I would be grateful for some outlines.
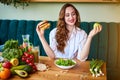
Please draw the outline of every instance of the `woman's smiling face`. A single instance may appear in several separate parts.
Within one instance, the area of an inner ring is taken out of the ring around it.
[[[65,11],[65,21],[68,27],[69,26],[74,26],[76,21],[76,16],[77,16],[75,11],[73,7],[69,6],[71,7],[67,7]]]

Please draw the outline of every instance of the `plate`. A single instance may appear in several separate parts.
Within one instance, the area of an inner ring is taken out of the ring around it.
[[[4,59],[1,55],[0,58],[0,62],[4,61]]]
[[[58,68],[65,69],[71,69],[72,68],[77,64],[75,60],[65,59],[62,60],[69,60],[74,64],[70,65],[65,65],[67,66],[57,64],[58,61],[60,61],[60,59],[56,59],[54,62],[54,63]]]

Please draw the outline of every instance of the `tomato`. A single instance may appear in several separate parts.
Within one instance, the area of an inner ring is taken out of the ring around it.
[[[26,61],[26,57],[22,57],[22,61]]]
[[[24,52],[24,54],[27,58],[28,57],[30,56],[31,55],[26,52]]]
[[[32,48],[33,47],[28,47],[28,52],[31,52]]]
[[[35,63],[31,62],[27,65],[33,66],[34,64]]]
[[[30,55],[29,58],[34,59],[34,55]]]
[[[31,62],[30,59],[27,59],[26,62],[29,63]]]
[[[36,65],[32,65],[33,70],[36,71],[37,71],[37,69]]]

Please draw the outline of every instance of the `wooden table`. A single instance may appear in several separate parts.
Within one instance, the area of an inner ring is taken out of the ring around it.
[[[104,76],[96,77],[92,77],[92,76],[89,70],[89,61],[81,62],[77,60],[75,61],[77,61],[77,65],[71,69],[67,70],[63,70],[59,68],[54,65],[54,60],[51,60],[50,58],[42,56],[40,56],[40,62],[46,64],[48,67],[49,65],[49,70],[43,71],[45,72],[38,71],[32,74],[29,74],[29,77],[25,78],[21,78],[18,76],[13,76],[9,79],[12,80],[107,80],[106,65],[106,63],[104,63],[103,67],[102,65],[102,70],[105,75]]]

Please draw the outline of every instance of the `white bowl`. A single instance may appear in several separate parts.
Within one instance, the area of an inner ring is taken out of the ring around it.
[[[4,59],[1,55],[0,57],[0,61],[1,63]]]
[[[76,64],[76,62],[75,60],[71,60],[75,63],[74,65],[66,66],[64,66],[56,64],[56,62],[60,59],[58,59],[54,61],[54,64],[58,67],[62,69],[69,69],[73,68]]]

